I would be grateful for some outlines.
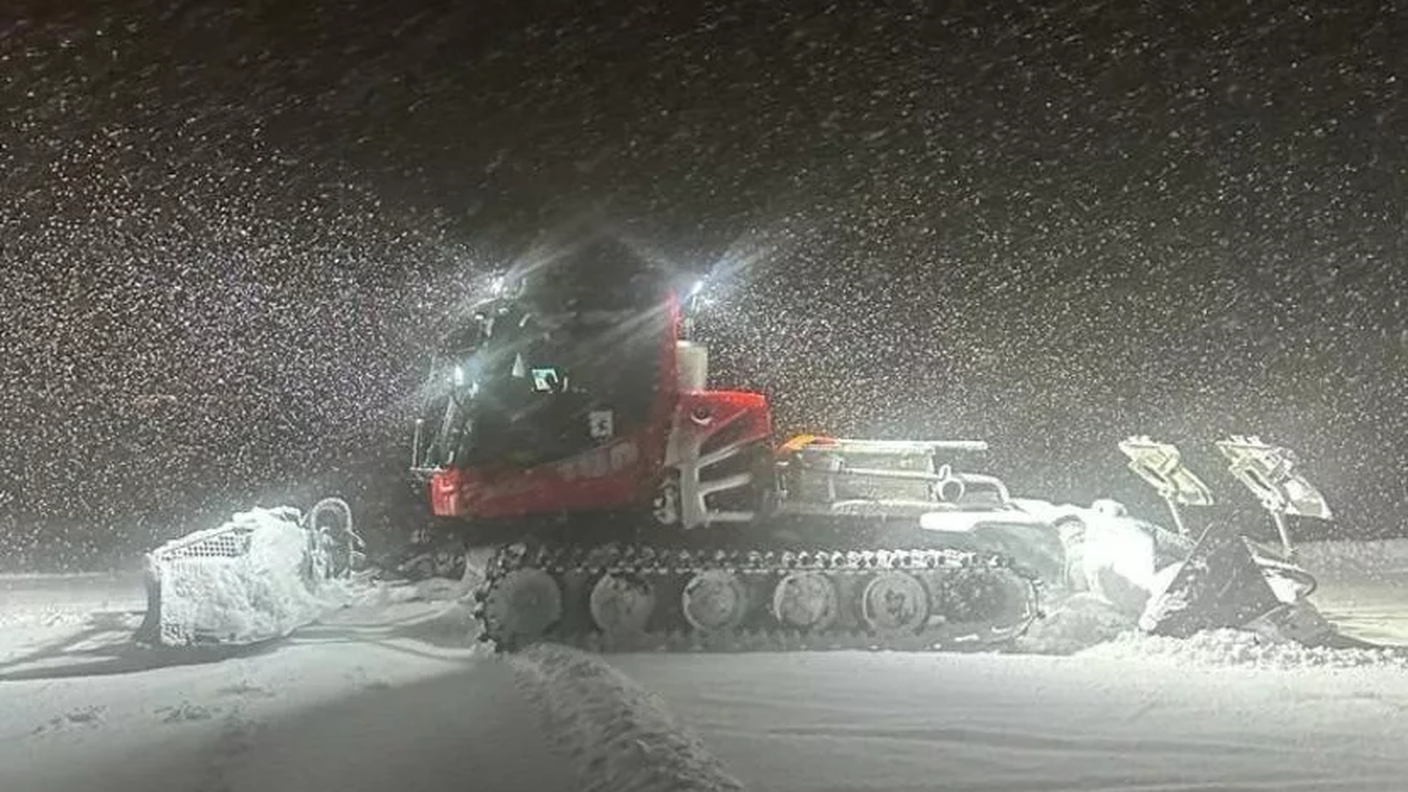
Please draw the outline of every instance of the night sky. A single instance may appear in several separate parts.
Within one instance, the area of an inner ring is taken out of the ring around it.
[[[183,532],[251,504],[342,491],[374,522],[406,461],[415,393],[432,339],[492,268],[506,264],[540,233],[590,212],[626,229],[666,261],[715,273],[704,331],[713,338],[718,382],[764,389],[776,403],[778,429],[990,439],[990,464],[1018,490],[1074,499],[1145,496],[1113,444],[1128,433],[1151,433],[1207,450],[1223,432],[1257,433],[1296,448],[1340,512],[1340,530],[1358,536],[1408,531],[1408,116],[1408,22],[1392,3],[1153,3],[339,2],[108,2],[98,11],[8,0],[0,12],[0,551],[7,565],[81,563]]]

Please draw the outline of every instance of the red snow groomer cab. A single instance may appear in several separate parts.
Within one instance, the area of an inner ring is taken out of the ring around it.
[[[495,297],[475,307],[471,323],[443,349],[430,415],[418,425],[416,470],[427,480],[432,514],[474,526],[505,526],[529,518],[609,516],[616,525],[648,523],[686,528],[754,519],[772,467],[770,414],[765,397],[758,393],[705,389],[707,350],[683,338],[685,301],[670,277],[645,267],[625,274],[618,269],[595,276],[585,267],[576,270],[554,269],[529,277],[513,295]]]

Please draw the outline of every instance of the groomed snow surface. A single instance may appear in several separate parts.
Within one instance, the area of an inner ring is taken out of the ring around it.
[[[887,653],[589,656],[559,647],[537,647],[512,657],[489,656],[474,640],[464,584],[441,580],[414,586],[371,585],[347,593],[346,605],[282,640],[228,651],[171,652],[138,649],[128,640],[145,604],[136,576],[0,577],[0,790],[190,790],[201,792],[304,790],[1035,790],[1380,790],[1404,788],[1408,764],[1408,664],[1396,650],[1324,650],[1258,643],[1237,631],[1206,633],[1185,641],[1133,636],[1118,615],[1089,597],[1066,603],[1026,639],[1023,654],[944,655]],[[1307,546],[1303,558],[1323,579],[1316,600],[1329,617],[1361,637],[1408,644],[1408,542]]]

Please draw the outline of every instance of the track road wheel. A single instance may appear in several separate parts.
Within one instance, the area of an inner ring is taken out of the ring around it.
[[[926,623],[929,615],[929,606],[927,593],[922,583],[912,575],[896,571],[886,571],[880,573],[866,585],[862,595],[861,616],[869,628],[881,634],[915,633]]]
[[[742,621],[747,611],[747,594],[744,586],[735,574],[722,570],[709,570],[695,575],[686,585],[681,596],[681,605],[684,617],[691,626],[703,633],[711,633],[736,628]]]
[[[589,600],[590,613],[595,624],[609,640],[613,637],[643,634],[656,605],[655,591],[648,582],[633,575],[609,573],[602,576],[593,587]]]
[[[487,635],[501,649],[512,651],[539,640],[562,616],[562,593],[556,581],[544,570],[529,568],[513,570],[493,583],[483,602],[483,618]]]
[[[839,609],[838,595],[832,581],[822,572],[806,571],[787,575],[775,587],[773,601],[773,612],[779,621],[802,630],[825,630],[835,622]]]

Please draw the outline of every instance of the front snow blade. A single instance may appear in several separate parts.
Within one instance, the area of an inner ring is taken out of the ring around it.
[[[1283,603],[1268,583],[1243,537],[1215,523],[1207,529],[1164,591],[1151,598],[1139,623],[1141,629],[1152,634],[1181,638],[1186,638],[1199,631],[1226,628],[1241,629],[1281,607]]]

